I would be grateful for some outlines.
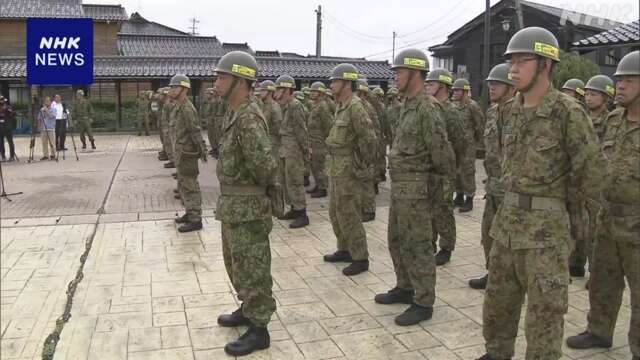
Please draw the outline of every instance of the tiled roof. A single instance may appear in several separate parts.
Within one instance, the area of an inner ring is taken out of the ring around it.
[[[32,0],[2,0],[0,3],[0,18],[17,19],[22,19],[30,17],[43,18],[41,17],[56,18],[79,18],[85,16],[81,2],[78,0],[58,0],[54,1]]]
[[[597,46],[605,46],[618,45],[633,44],[640,45],[640,20],[637,20],[631,23],[622,25],[617,27],[586,38],[573,43],[574,48],[581,48]]]
[[[247,43],[222,43],[222,47],[225,53],[233,51],[244,51],[253,54],[254,52],[251,48]]]
[[[610,29],[622,24],[612,20],[570,10],[542,4],[530,1],[521,0],[522,5],[528,6],[539,10],[560,18],[561,21],[564,20],[570,21],[576,25],[581,25],[593,27],[601,29]]]
[[[202,57],[185,58],[181,57],[136,57],[116,56],[114,57],[95,57],[94,62],[94,76],[98,79],[106,79],[125,78],[129,79],[144,78],[167,78],[177,73],[184,73],[189,76],[196,77],[213,77],[215,66],[218,58]],[[259,78],[275,78],[280,75],[287,74],[300,79],[328,79],[333,68],[342,61],[309,58],[305,59],[291,58],[257,58],[260,69]],[[393,76],[387,61],[369,61],[355,60],[351,62],[370,80],[388,80]],[[0,57],[0,79],[24,79],[26,75],[26,58],[10,57]]]
[[[256,56],[265,57],[281,57],[281,55],[279,51],[266,51],[256,50],[255,53]]]
[[[133,12],[129,20],[122,23],[120,33],[123,34],[152,35],[190,35],[187,33],[155,22],[149,21],[136,12]]]
[[[88,4],[83,4],[82,6],[84,13],[86,17],[90,17],[95,20],[102,21],[122,21],[129,20],[125,9],[120,5],[110,5]]]
[[[118,34],[118,44],[119,54],[125,56],[156,56],[165,57],[169,56],[196,57],[215,57],[223,55],[225,52],[216,37],[208,37],[181,35],[177,36],[151,35],[136,35]]]

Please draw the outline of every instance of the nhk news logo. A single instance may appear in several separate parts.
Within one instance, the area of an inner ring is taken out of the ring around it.
[[[31,18],[27,20],[27,81],[31,84],[91,84],[93,80],[93,24],[92,19],[52,19]]]

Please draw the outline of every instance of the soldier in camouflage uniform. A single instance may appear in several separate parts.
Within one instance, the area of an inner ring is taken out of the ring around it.
[[[306,127],[308,128],[309,115],[313,105],[310,100],[307,94],[309,92],[297,91],[293,91],[293,97],[299,101],[302,106],[304,115],[304,122]],[[311,165],[311,158],[304,158],[304,169],[303,186],[306,187],[310,185]]]
[[[168,162],[164,164],[164,168],[175,168],[174,154],[173,141],[173,136],[171,131],[170,116],[171,111],[175,104],[171,97],[169,95],[170,88],[166,87],[162,89],[162,93],[164,94],[162,102],[160,120],[161,126],[163,133],[162,138],[163,140]]]
[[[436,98],[441,106],[448,140],[452,145],[455,157],[455,161],[452,165],[456,170],[460,169],[464,161],[468,161],[467,153],[469,146],[473,141],[470,134],[464,130],[463,120],[457,108],[449,99],[449,92],[453,82],[453,76],[448,70],[440,68],[431,70],[426,78],[425,87],[428,94]],[[435,257],[436,265],[440,266],[449,262],[456,243],[456,230],[453,204],[452,199],[456,177],[446,178],[433,175],[431,180],[430,187],[434,206],[432,227],[433,231],[434,249],[437,249],[439,235],[440,249]]]
[[[216,87],[224,99],[228,101],[229,111],[225,120],[219,146],[219,158],[217,170],[221,193],[217,204],[216,219],[221,222],[224,264],[228,275],[241,303],[241,307],[232,313],[218,316],[218,323],[223,327],[248,326],[248,330],[237,340],[226,344],[224,351],[233,356],[242,356],[270,346],[270,339],[267,326],[277,306],[272,294],[271,259],[269,235],[272,229],[272,204],[268,195],[276,181],[277,159],[272,150],[268,127],[262,112],[251,93],[251,83],[255,82],[258,69],[256,60],[247,52],[233,51],[222,57],[218,62]]]
[[[386,175],[387,163],[386,159],[387,151],[387,147],[390,143],[391,136],[389,123],[386,117],[387,114],[384,102],[384,97],[385,95],[383,89],[379,87],[375,87],[372,91],[368,99],[376,111],[380,126],[379,151],[381,156],[378,160],[376,168],[379,183],[386,181]],[[376,194],[378,189],[376,184]]]
[[[369,89],[368,84],[365,78],[361,77],[357,83],[357,96],[360,98],[372,124],[376,140],[375,157],[373,162],[368,164],[370,173],[369,181],[363,185],[361,190],[362,202],[362,221],[367,222],[375,220],[376,204],[376,194],[378,191],[378,182],[381,180],[379,176],[381,160],[384,156],[381,150],[381,143],[382,131],[378,114],[369,100]]]
[[[490,252],[489,275],[483,309],[483,332],[487,354],[479,358],[484,360],[512,358],[523,304],[526,296],[527,303],[524,327],[527,345],[525,359],[557,360],[562,357],[562,340],[565,315],[568,309],[568,263],[572,240],[569,228],[568,199],[574,192],[594,201],[598,198],[602,182],[602,159],[595,132],[586,119],[586,113],[574,100],[552,87],[551,76],[553,68],[559,59],[558,41],[550,31],[537,27],[528,27],[517,32],[510,40],[505,54],[509,59],[512,80],[518,92],[508,112],[496,120],[502,123],[502,141],[501,181],[505,194],[491,227],[490,234],[494,241]]]
[[[148,95],[146,91],[140,91],[138,97],[136,101],[136,113],[138,132],[138,136],[141,136],[143,128],[144,126],[145,136],[149,136],[149,120],[150,100]]]
[[[211,111],[212,115],[213,116],[209,117],[210,121],[207,127],[212,129],[210,144],[212,148],[211,153],[214,158],[218,158],[218,144],[221,134],[224,120],[227,109],[227,102],[220,95],[214,85],[214,89],[211,102]]]
[[[213,129],[209,128],[208,124],[211,122],[211,117],[213,117],[212,110],[212,106],[213,88],[207,88],[203,90],[203,95],[200,102],[200,107],[198,111],[198,114],[200,118],[200,126],[207,129],[207,136],[211,145],[212,139],[212,133]]]
[[[283,110],[283,119],[280,129],[281,142],[280,155],[280,165],[284,173],[284,182],[286,201],[290,206],[290,210],[279,219],[284,220],[294,220],[290,223],[289,228],[299,228],[308,225],[309,221],[306,210],[306,202],[304,184],[304,175],[309,156],[308,134],[303,104],[292,95],[296,85],[293,78],[287,75],[282,75],[276,81],[276,92],[275,97]]]
[[[388,123],[390,140],[389,141],[389,145],[392,146],[400,115],[401,102],[400,102],[398,89],[395,87],[390,87],[387,93],[388,104],[386,110],[386,118]]]
[[[475,194],[476,187],[475,182],[475,166],[476,150],[483,148],[482,139],[482,135],[484,131],[484,115],[482,110],[478,104],[470,96],[470,87],[469,82],[465,79],[457,79],[452,85],[453,93],[452,97],[462,117],[464,129],[467,137],[471,136],[473,140],[472,146],[467,146],[467,151],[460,167],[460,171],[457,180],[455,205],[460,207],[459,212],[470,212],[473,208],[473,198]]]
[[[90,102],[84,96],[84,90],[77,90],[74,105],[71,112],[71,118],[74,123],[77,132],[79,133],[82,144],[82,149],[86,149],[86,142],[85,135],[88,135],[89,141],[90,139],[92,149],[96,149],[91,126],[95,118],[94,110]]]
[[[189,78],[184,75],[176,74],[170,81],[169,97],[173,100],[174,105],[169,115],[173,130],[172,135],[174,147],[174,155],[178,178],[178,189],[185,208],[185,214],[174,221],[183,225],[178,228],[178,232],[188,232],[202,229],[202,197],[197,177],[199,173],[198,164],[198,159],[206,160],[206,149],[202,138],[197,111],[186,95],[191,87]]]
[[[314,177],[315,187],[307,192],[313,198],[321,198],[327,196],[327,178],[325,168],[325,163],[327,151],[325,142],[333,123],[333,113],[331,113],[329,106],[325,100],[326,86],[321,82],[315,82],[311,85],[309,97],[315,102],[309,115],[308,126],[311,160],[311,171]]]
[[[509,111],[515,91],[509,73],[509,64],[504,63],[494,66],[487,78],[490,100],[492,105],[487,111],[484,135],[485,151],[484,167],[487,177],[485,184],[485,206],[482,219],[481,230],[481,242],[484,251],[486,268],[489,269],[489,256],[493,241],[489,233],[492,222],[504,196],[504,192],[500,184],[502,151],[501,142],[502,124],[497,120]],[[476,289],[485,289],[488,278],[488,274],[480,278],[469,280],[469,287]]]
[[[161,122],[162,110],[164,99],[163,89],[161,88],[155,91],[157,92],[152,92],[150,102],[150,110],[149,117],[151,122],[156,124],[158,130],[162,148],[158,153],[158,160],[163,161],[169,160],[168,158],[167,151],[165,147],[164,134]]]
[[[333,230],[337,240],[337,252],[323,256],[325,262],[352,262],[341,271],[348,277],[368,270],[369,266],[366,236],[361,217],[361,198],[360,193],[363,186],[370,181],[370,167],[375,155],[375,136],[372,125],[362,100],[353,93],[357,88],[358,70],[351,64],[342,63],[334,68],[331,77],[331,88],[337,100],[337,108],[333,125],[326,140],[328,150],[327,167],[329,178],[329,214]]]
[[[561,91],[567,95],[577,100],[579,103],[584,105],[585,85],[583,81],[579,79],[574,78],[566,81],[562,86]]]
[[[282,111],[279,104],[273,98],[276,89],[275,82],[268,80],[264,80],[259,87],[260,92],[261,108],[267,124],[273,152],[277,158],[280,148],[280,128],[282,121]]]
[[[428,65],[426,54],[418,49],[407,49],[400,52],[394,60],[392,68],[395,74],[395,82],[404,97],[401,110],[401,116],[389,157],[391,185],[391,203],[389,211],[388,232],[388,244],[397,280],[395,287],[386,293],[376,295],[374,300],[381,304],[405,303],[411,306],[395,318],[395,324],[402,326],[415,325],[432,317],[435,297],[436,271],[434,257],[432,222],[433,215],[429,188],[433,175],[451,177],[454,170],[453,164],[454,158],[451,146],[447,139],[441,107],[435,98],[427,94],[424,86]]]
[[[587,331],[567,339],[567,344],[570,348],[581,349],[600,347],[611,348],[618,313],[622,302],[626,278],[631,294],[631,316],[628,337],[629,346],[633,356],[632,360],[640,360],[640,152],[640,51],[636,50],[626,55],[621,60],[614,75],[617,79],[615,100],[623,107],[613,111],[606,120],[602,147],[606,160],[606,168],[603,189],[604,204],[598,215],[598,223],[593,254],[593,260],[589,290],[590,310],[587,318],[588,322]]]
[[[585,103],[588,110],[589,117],[600,140],[602,143],[605,127],[605,120],[609,114],[608,107],[615,95],[615,90],[613,81],[607,75],[597,75],[589,79],[585,87]]]

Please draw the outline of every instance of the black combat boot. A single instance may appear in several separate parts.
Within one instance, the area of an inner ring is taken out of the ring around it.
[[[177,194],[174,194],[174,198],[177,199],[181,199],[181,195],[179,193],[175,193]]]
[[[280,220],[291,220],[295,218],[295,211],[294,211],[292,206],[291,206],[289,211],[288,211],[282,216],[277,218]]]
[[[511,360],[509,359],[498,359],[493,357],[488,354],[484,354],[483,356],[475,360]]]
[[[459,207],[463,205],[464,205],[464,195],[461,193],[457,193],[455,198],[453,201],[454,207]]]
[[[317,185],[315,185],[312,189],[308,190],[306,190],[306,193],[311,194],[315,192],[319,191],[319,189]]]
[[[469,280],[468,285],[473,289],[485,289],[487,284],[488,279],[488,275],[484,275],[483,277]]]
[[[158,155],[158,160],[161,161],[168,161],[169,159],[167,155],[165,154],[162,154]]]
[[[451,257],[452,252],[448,250],[444,249],[441,249],[435,256],[436,263],[437,267],[445,264],[449,262]]]
[[[412,304],[413,302],[414,290],[406,290],[395,287],[386,293],[377,294],[374,298],[374,301],[379,304],[393,304],[397,303],[408,304]]]
[[[310,179],[309,175],[305,175],[304,178],[303,186],[307,187],[308,186],[310,185]]]
[[[164,164],[164,168],[175,168],[175,165],[173,161],[171,161],[169,162]]]
[[[368,271],[369,267],[369,261],[367,260],[356,260],[358,261],[354,261],[349,265],[342,270],[342,273],[346,276],[351,276],[359,274],[363,272]]]
[[[612,342],[600,338],[594,335],[587,331],[585,331],[577,335],[567,338],[566,343],[569,348],[576,349],[602,348],[612,348]]]
[[[96,148],[94,139],[90,139],[92,149],[94,149],[95,151]]]
[[[254,325],[250,325],[248,329],[238,340],[227,343],[224,349],[225,352],[233,356],[242,356],[250,354],[255,351],[269,348],[270,344],[270,337],[266,327],[258,327]]]
[[[175,223],[180,224],[184,224],[188,223],[188,218],[187,214],[184,214],[183,216],[175,218]]]
[[[303,210],[299,210],[295,211],[295,216],[292,222],[290,223],[289,228],[293,229],[298,228],[300,228],[309,225],[309,219],[306,212],[306,209],[301,209]]]
[[[179,190],[177,189],[173,189],[173,191],[175,194],[179,194]]]
[[[218,324],[223,327],[235,327],[244,325],[249,326],[251,323],[249,319],[244,316],[242,310],[242,306],[230,314],[224,314],[219,316],[217,320]]]
[[[583,266],[570,266],[569,268],[570,276],[575,277],[584,277],[585,275],[585,270]]]
[[[461,213],[468,212],[472,211],[473,207],[473,196],[467,196],[465,200],[463,205],[460,207],[459,212]]]
[[[395,318],[395,323],[400,326],[408,326],[417,324],[423,321],[431,319],[433,312],[433,307],[424,307],[416,304],[412,304],[407,310]]]
[[[332,254],[324,255],[323,260],[326,262],[352,262],[353,260],[349,252],[345,250],[338,250]]]
[[[310,194],[311,198],[322,198],[327,196],[327,190],[325,189],[318,189],[318,190]]]
[[[203,228],[202,221],[197,221],[199,222],[188,222],[178,228],[178,231],[182,233],[200,230]]]
[[[368,222],[374,221],[375,219],[375,212],[366,212],[362,214],[361,219],[363,223]]]

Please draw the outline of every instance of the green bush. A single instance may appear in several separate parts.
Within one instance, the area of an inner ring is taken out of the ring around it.
[[[117,127],[116,102],[92,102],[96,118],[93,125],[94,128],[109,130],[114,131]],[[122,107],[121,106],[122,119],[120,129],[126,129],[135,128],[135,122],[136,106],[135,101],[126,101],[121,103]]]
[[[574,52],[563,52],[560,58],[560,62],[555,69],[553,81],[555,88],[560,89],[567,80],[574,78],[580,79],[586,83],[591,77],[600,73],[599,67],[589,59],[580,56]]]

